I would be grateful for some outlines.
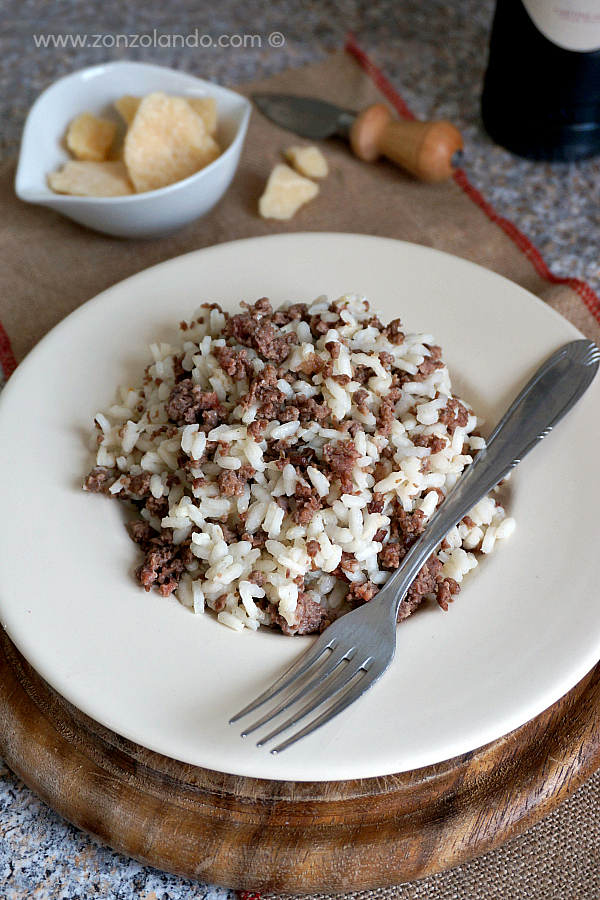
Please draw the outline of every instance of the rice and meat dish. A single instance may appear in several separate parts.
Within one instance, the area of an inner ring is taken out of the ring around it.
[[[477,432],[478,420],[468,404],[452,394],[448,370],[431,334],[405,334],[398,318],[384,325],[361,296],[347,295],[331,303],[325,296],[311,303],[287,304],[274,311],[266,297],[231,314],[214,303],[202,305],[191,322],[181,322],[178,345],[151,345],[152,360],[136,388],[122,388],[120,402],[95,418],[95,466],[85,480],[85,488],[125,501],[136,513],[127,527],[145,557],[134,574],[146,591],[154,587],[198,612],[210,607],[221,622],[237,630],[270,626],[292,635],[320,631],[344,612],[371,599],[399,564],[435,509],[485,442]],[[467,573],[515,526],[493,492],[464,518],[422,568],[400,608],[399,620],[406,617],[427,597],[446,609]]]

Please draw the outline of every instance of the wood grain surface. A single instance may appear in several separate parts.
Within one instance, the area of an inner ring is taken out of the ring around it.
[[[0,754],[12,770],[45,802],[67,820],[113,848],[147,865],[195,880],[237,889],[303,894],[379,888],[434,874],[496,847],[549,813],[600,766],[600,664],[561,701],[526,725],[486,747],[435,766],[387,777],[331,783],[283,782],[244,778],[190,766],[151,752],[116,735],[82,714],[44,682],[22,657],[5,633],[0,631]]]

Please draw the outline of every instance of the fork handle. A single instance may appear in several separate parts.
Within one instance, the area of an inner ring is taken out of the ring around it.
[[[374,599],[386,604],[394,598],[395,615],[404,596],[423,564],[455,525],[536,446],[576,403],[591,383],[598,369],[600,358],[600,351],[593,342],[583,339],[570,342],[551,355],[524,387],[491,434],[484,449],[479,452],[474,461],[439,508],[434,512],[426,529],[409,550],[399,568],[389,579]]]

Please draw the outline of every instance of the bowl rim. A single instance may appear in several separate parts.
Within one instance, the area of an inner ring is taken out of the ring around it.
[[[202,181],[237,152],[239,145],[245,138],[252,107],[250,100],[239,92],[180,70],[145,62],[122,60],[113,60],[79,69],[62,76],[42,90],[30,108],[24,124],[20,145],[14,184],[15,192],[20,200],[41,205],[55,204],[78,205],[83,203],[101,206],[134,204],[163,197],[186,188],[195,180]],[[81,81],[111,73],[119,69],[151,70],[156,73],[167,72],[177,76],[191,84],[195,83],[207,88],[215,94],[228,97],[239,102],[241,115],[234,137],[228,147],[211,163],[184,179],[154,190],[113,197],[101,197],[61,194],[48,189],[43,192],[38,189],[29,190],[22,185],[28,157],[22,152],[27,146],[28,131],[31,126],[34,111],[39,108],[50,93],[59,92],[69,81]]]

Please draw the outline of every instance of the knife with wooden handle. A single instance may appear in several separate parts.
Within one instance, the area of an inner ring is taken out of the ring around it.
[[[384,156],[417,179],[432,183],[444,181],[452,175],[461,158],[464,140],[457,128],[446,120],[434,121],[400,120],[394,118],[386,105],[378,103],[370,106],[357,114],[324,101],[292,95],[257,93],[251,97],[260,110],[270,121],[300,136],[314,140],[320,140],[336,136],[347,140],[356,156],[366,162],[373,162],[380,157]]]

